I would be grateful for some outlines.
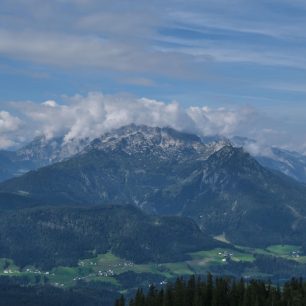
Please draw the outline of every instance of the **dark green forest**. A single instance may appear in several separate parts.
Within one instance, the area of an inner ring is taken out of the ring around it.
[[[53,305],[62,306],[108,306],[112,305],[115,298],[116,298],[117,294],[112,292],[100,289],[77,287],[65,290],[51,286],[23,286],[18,284],[10,283],[6,278],[4,281],[0,280],[0,306],[7,306],[55,306]]]
[[[10,282],[7,278],[0,278],[0,306],[7,306],[23,305],[34,306],[56,305],[93,306],[205,306],[306,306],[306,282],[301,278],[293,278],[280,286],[260,280],[252,279],[248,280],[225,277],[214,277],[209,273],[205,279],[197,276],[191,276],[189,279],[179,278],[163,287],[151,285],[148,289],[139,289],[127,297],[123,296],[119,297],[116,292],[99,287],[81,285],[67,289],[56,288],[48,285],[40,286],[30,286],[25,284],[17,283],[12,279]]]
[[[46,207],[0,212],[0,257],[13,259],[18,266],[34,265],[43,269],[49,269],[61,265],[76,265],[80,259],[94,257],[98,254],[102,254],[110,251],[119,256],[137,263],[152,262],[163,262],[188,259],[188,253],[193,251],[212,248],[222,245],[201,231],[192,220],[180,217],[165,217],[149,216],[132,206],[113,206],[90,208],[56,208]]]
[[[243,279],[237,280],[224,277],[214,277],[209,273],[204,281],[199,277],[193,276],[186,280],[179,278],[173,283],[168,284],[165,288],[156,288],[153,284],[146,293],[142,289],[138,289],[135,295],[132,299],[126,301],[123,295],[116,301],[115,306],[209,306],[302,306],[306,305],[306,282],[301,278],[293,278],[281,287],[273,285],[260,280],[251,280],[247,281]]]

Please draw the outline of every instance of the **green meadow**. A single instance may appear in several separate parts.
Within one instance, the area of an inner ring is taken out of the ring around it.
[[[28,277],[31,282],[40,282],[47,281],[54,286],[65,287],[70,287],[76,285],[78,281],[92,282],[90,281],[105,283],[119,288],[120,284],[115,277],[126,272],[133,272],[137,274],[146,273],[162,276],[165,280],[174,278],[182,275],[205,274],[212,268],[218,266],[226,266],[229,262],[244,263],[251,263],[255,261],[256,254],[267,255],[284,258],[302,263],[306,263],[306,256],[301,256],[301,247],[293,245],[272,245],[264,249],[236,246],[231,249],[229,244],[229,248],[218,248],[190,253],[190,260],[180,262],[158,263],[136,264],[130,261],[120,258],[109,252],[105,254],[101,254],[93,258],[80,260],[77,266],[73,267],[56,267],[49,271],[41,271],[37,268],[28,266],[21,269],[15,265],[13,261],[9,259],[0,259],[0,276],[7,276]],[[248,275],[254,277],[267,276],[259,271],[249,271]]]

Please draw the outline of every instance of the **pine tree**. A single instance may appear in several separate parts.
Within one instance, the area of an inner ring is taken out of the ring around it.
[[[248,283],[241,279],[237,282],[228,278],[220,277],[213,278],[209,273],[205,282],[198,278],[192,277],[187,281],[181,278],[177,279],[174,285],[169,284],[166,288],[158,290],[152,285],[145,295],[141,289],[137,290],[134,298],[129,302],[129,306],[302,306],[306,305],[306,283],[301,279],[293,279],[285,284],[282,291],[279,286],[275,287],[270,282],[266,283],[259,280],[253,280]],[[115,306],[125,306],[123,295],[116,302]]]
[[[123,295],[121,295],[119,299],[116,300],[115,306],[125,306],[125,299]]]
[[[205,293],[205,297],[204,302],[205,306],[210,306],[212,305],[213,287],[213,278],[211,273],[208,273],[207,278],[206,288]]]
[[[136,293],[135,299],[134,301],[134,305],[132,306],[144,306],[145,304],[145,297],[143,293],[142,289],[138,289]]]
[[[184,305],[185,297],[185,286],[184,281],[182,278],[178,278],[175,283],[174,292],[175,292],[174,297],[174,305],[177,306],[186,306]]]
[[[163,306],[174,306],[173,299],[173,290],[171,285],[168,285],[164,294]]]

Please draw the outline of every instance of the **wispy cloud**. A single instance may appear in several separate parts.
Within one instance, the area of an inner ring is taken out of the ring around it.
[[[192,42],[188,40],[177,38],[169,37],[164,41],[175,43],[176,47],[159,47],[158,49],[162,50],[165,52],[173,52],[174,50],[183,54],[193,56],[197,62],[208,63],[214,62],[229,63],[250,63],[258,65],[294,68],[301,69],[306,69],[306,60],[301,51],[296,53],[285,50],[270,50],[258,45],[246,45],[240,46],[234,43],[226,43],[225,46],[223,42],[201,41],[197,41],[193,40]]]
[[[205,1],[204,3],[194,0],[187,6],[181,1],[154,1],[154,5],[145,5],[140,1],[129,1],[121,8],[106,1],[83,0],[73,1],[68,0],[44,1],[44,4],[37,0],[20,1],[18,11],[13,1],[5,0],[2,4],[4,12],[0,24],[0,53],[6,56],[45,64],[69,67],[77,65],[90,68],[111,69],[122,71],[141,71],[166,73],[169,69],[173,74],[182,72],[193,62],[206,55],[217,61],[248,62],[259,64],[285,65],[295,67],[305,67],[304,50],[300,40],[306,40],[305,28],[306,24],[305,18],[290,16],[290,19],[284,10],[277,14],[266,5],[264,1],[233,1],[230,7],[223,1]],[[193,30],[206,35],[202,39],[189,41],[178,35],[163,35],[160,29],[167,28]],[[165,48],[160,42],[177,42],[185,47],[179,48]],[[274,40],[291,41],[290,53],[285,45],[279,48]],[[265,36],[274,41],[262,40]],[[295,6],[303,4],[295,0]],[[23,10],[23,15],[18,14],[19,10]],[[216,40],[221,33],[223,38]],[[236,35],[243,32],[245,36]],[[254,11],[260,12],[254,15]]]
[[[301,83],[283,82],[276,82],[272,83],[262,84],[262,87],[282,92],[286,92],[301,93],[303,94],[306,93],[306,81],[305,83]]]
[[[175,52],[168,53],[155,51],[145,52],[140,48],[137,49],[130,45],[94,36],[79,36],[54,33],[45,33],[28,31],[22,32],[2,31],[0,33],[0,53],[7,54],[18,59],[27,59],[35,62],[65,67],[86,67],[106,69],[111,69],[121,71],[146,71],[157,72],[162,71],[167,74],[182,73],[184,64],[184,57]]]
[[[225,11],[214,11],[216,10],[199,12],[187,11],[175,11],[170,14],[170,17],[176,25],[186,29],[202,31],[223,31],[228,34],[233,33],[242,33],[252,35],[265,36],[275,39],[284,39],[293,41],[299,38],[306,38],[305,30],[303,32],[303,26],[305,26],[305,22],[304,18],[293,18],[289,19],[287,15],[279,16],[276,19],[273,11],[269,13],[261,7],[262,12],[259,14],[252,14],[252,10],[260,10],[257,2],[257,6],[255,2],[247,10],[245,4],[241,4],[241,8],[232,13],[226,14]],[[270,15],[271,19],[264,19],[265,15]],[[241,13],[240,9],[244,10]]]
[[[125,78],[120,80],[120,82],[125,83],[123,84],[128,84],[132,85],[139,86],[151,87],[156,85],[156,83],[151,79],[143,77],[138,77],[140,78],[134,77],[128,77],[130,78]]]

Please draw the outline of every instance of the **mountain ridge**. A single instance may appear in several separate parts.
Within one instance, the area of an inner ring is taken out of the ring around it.
[[[103,134],[99,137],[92,140],[88,138],[66,140],[64,136],[60,137],[48,138],[44,136],[37,137],[28,144],[16,151],[0,151],[0,182],[26,173],[70,158],[75,155],[84,153],[94,147],[110,151],[112,146],[116,146],[119,141],[128,141],[128,136],[141,132],[145,139],[145,133],[155,137],[147,137],[147,151],[152,147],[152,143],[158,139],[162,142],[159,144],[160,152],[166,149],[170,155],[176,145],[183,141],[190,142],[189,151],[200,149],[199,142],[207,146],[211,148],[210,154],[226,145],[232,145],[236,147],[244,147],[262,165],[267,168],[281,172],[301,182],[306,183],[306,157],[300,153],[279,148],[266,146],[259,150],[258,145],[255,140],[236,136],[229,139],[222,136],[198,136],[191,133],[183,132],[179,132],[182,138],[175,143],[168,145],[164,135],[168,133],[169,135],[174,134],[178,135],[174,129],[167,127],[162,128],[156,127],[140,126],[133,124],[116,129],[112,130]],[[133,148],[131,147],[126,150],[133,155]],[[163,147],[163,139],[168,147]],[[140,150],[135,146],[134,153]],[[125,134],[127,130],[130,130],[130,135]],[[255,151],[251,148],[255,146]]]
[[[248,153],[241,148],[236,148],[230,145],[223,145],[220,150],[217,145],[210,146],[202,143],[200,139],[181,132],[166,129],[130,126],[112,133],[122,133],[121,137],[112,138],[110,134],[92,142],[84,152],[64,161],[29,173],[25,175],[0,184],[0,191],[26,194],[37,202],[53,205],[96,205],[117,204],[132,204],[148,212],[163,215],[180,215],[193,218],[200,226],[212,235],[225,234],[229,240],[235,243],[257,246],[287,242],[301,244],[305,238],[306,222],[306,207],[305,202],[306,186],[280,173],[273,172],[263,167]]]

